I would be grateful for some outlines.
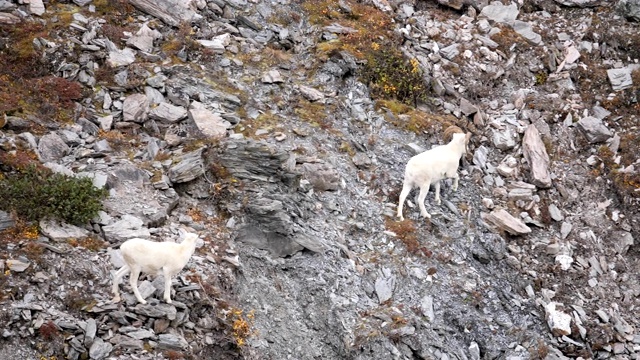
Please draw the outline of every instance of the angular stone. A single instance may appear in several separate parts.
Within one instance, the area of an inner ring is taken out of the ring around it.
[[[392,297],[395,284],[395,277],[391,274],[384,274],[387,276],[378,276],[375,282],[375,289],[378,299],[379,303],[381,304],[387,301]]]
[[[178,159],[175,165],[170,168],[167,175],[173,183],[181,183],[193,180],[204,174],[204,164],[202,154],[203,149],[202,148],[183,155]]]
[[[547,188],[551,187],[552,183],[549,171],[549,164],[550,160],[543,142],[537,129],[534,125],[529,125],[525,133],[522,144],[523,148],[523,154],[529,165],[531,172],[531,182],[539,188]]]
[[[632,21],[640,22],[640,0],[623,0],[618,3],[618,10],[622,13],[624,17]]]
[[[216,139],[226,137],[227,131],[231,126],[229,122],[225,120],[219,115],[214,113],[206,108],[204,104],[193,100],[189,108],[188,114],[190,119],[195,123],[198,128],[205,136]]]
[[[42,0],[30,0],[26,3],[30,4],[28,6],[29,13],[30,13],[34,15],[40,16],[44,14],[46,10],[44,4]]]
[[[25,258],[21,257],[20,259],[9,259],[5,261],[6,265],[10,271],[17,272],[23,272],[30,266],[30,262]]]
[[[427,319],[427,321],[432,322],[435,320],[435,315],[433,307],[433,298],[431,295],[427,295],[422,298],[420,305],[420,308],[422,313]]]
[[[186,109],[182,107],[163,102],[159,104],[149,112],[149,118],[157,120],[163,122],[174,123],[186,118],[188,114]]]
[[[494,1],[491,5],[488,5],[483,8],[480,14],[481,17],[485,17],[493,21],[501,23],[512,23],[517,17],[519,15],[519,11],[517,6],[514,2],[507,6]]]
[[[585,136],[588,142],[593,143],[597,143],[604,142],[609,139],[612,135],[611,131],[605,126],[602,120],[592,117],[587,116],[579,120],[577,123],[578,126]]]
[[[13,219],[10,214],[4,211],[0,210],[0,231],[13,227],[15,225],[15,221]]]
[[[292,255],[304,249],[302,245],[296,241],[282,234],[272,231],[265,231],[256,226],[244,226],[237,231],[236,241],[254,246],[256,248],[269,251],[273,256],[284,257]],[[282,211],[282,209],[274,209],[269,211],[271,213],[277,213]],[[252,211],[259,210],[255,207],[252,207]],[[281,207],[283,207],[281,203],[275,205]]]
[[[133,94],[126,97],[123,103],[123,120],[128,121],[140,123],[144,122],[147,118],[148,113],[149,109],[149,100],[145,94]]]
[[[116,49],[109,51],[107,59],[107,63],[110,67],[115,68],[132,64],[136,59],[134,50],[127,48],[120,50],[116,48]]]
[[[304,175],[304,176],[311,184],[316,191],[333,191],[338,190],[340,182],[340,176],[336,170],[328,164],[324,163],[303,163],[300,168]]]
[[[130,337],[138,340],[142,340],[154,337],[155,335],[152,331],[145,329],[140,329],[135,331],[127,332],[126,335]]]
[[[509,214],[506,210],[502,209],[492,211],[490,214],[483,214],[483,219],[487,221],[500,229],[505,231],[513,235],[518,235],[530,233],[531,229],[523,222]]]
[[[541,35],[533,31],[532,25],[526,21],[515,20],[512,26],[515,32],[519,34],[531,44],[534,45],[541,45],[542,41]]]
[[[633,71],[640,69],[640,65],[636,64],[632,64],[622,68],[611,69],[607,70],[607,74],[612,87],[614,91],[622,90],[630,87],[634,85],[631,75]]]
[[[90,359],[96,360],[100,360],[106,358],[112,351],[113,347],[110,343],[106,343],[99,337],[94,340],[89,350],[89,355]]]
[[[308,100],[312,102],[318,101],[324,99],[324,94],[320,91],[313,88],[301,85],[300,84],[299,89],[303,96]]]
[[[546,317],[547,323],[550,329],[554,336],[571,335],[571,316],[561,311],[556,310],[557,303],[551,302],[545,306]]]
[[[151,29],[144,23],[134,36],[130,37],[127,41],[127,45],[132,46],[142,51],[149,52],[153,51],[153,40],[162,38],[162,35],[159,31]]]
[[[551,217],[554,221],[562,221],[564,218],[559,208],[554,204],[550,204],[548,207],[548,210]]]
[[[614,247],[617,253],[622,255],[626,254],[630,247],[634,245],[634,240],[633,236],[630,232],[624,231],[617,231],[612,234],[612,239],[614,242]]]
[[[176,319],[177,312],[176,307],[170,304],[160,303],[155,305],[147,304],[137,304],[133,310],[134,313],[154,318],[165,318],[169,320],[173,320]]]
[[[517,140],[518,136],[514,128],[508,125],[504,130],[493,130],[493,134],[492,139],[494,146],[499,149],[504,151],[509,150],[514,148],[517,144],[516,140]]]
[[[113,224],[102,227],[107,240],[112,242],[121,241],[125,241],[132,238],[141,238],[146,239],[150,238],[150,231],[145,227],[143,227],[143,221],[135,216],[127,215],[123,215],[121,219]]]
[[[178,0],[130,0],[130,3],[141,11],[158,18],[167,24],[176,27],[180,25],[180,23],[189,23],[203,18],[187,5],[189,2]]]
[[[69,146],[65,143],[63,139],[55,133],[50,133],[43,136],[40,140],[38,144],[38,150],[41,162],[55,162],[60,159],[69,154],[70,150]]]
[[[84,346],[88,348],[90,348],[93,343],[94,342],[97,330],[97,324],[94,318],[89,318],[86,323],[84,330],[85,334],[84,341]]]
[[[18,23],[22,21],[19,17],[9,13],[0,12],[0,24],[7,25],[13,25]]]
[[[587,7],[594,7],[604,5],[606,2],[606,0],[555,0],[555,2],[565,6],[580,7],[582,8]]]
[[[271,70],[264,74],[261,80],[264,83],[270,84],[275,83],[280,83],[284,82],[283,78],[278,70]]]
[[[171,334],[160,334],[158,337],[158,348],[163,349],[168,349],[183,350],[189,347],[188,343],[182,336]]]
[[[41,220],[39,225],[41,230],[42,234],[46,236],[50,239],[54,241],[65,241],[71,239],[81,239],[89,236],[90,232],[87,230],[70,224],[62,223],[57,222],[48,220]]]

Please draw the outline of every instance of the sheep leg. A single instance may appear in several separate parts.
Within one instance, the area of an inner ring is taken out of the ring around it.
[[[164,293],[164,299],[167,303],[171,304],[172,302],[171,297],[170,299],[171,289],[171,283],[172,285],[171,279],[171,275],[169,271],[165,268],[163,269],[164,283],[164,288],[165,286]]]
[[[455,172],[452,177],[454,179],[453,190],[453,191],[457,191],[458,188],[459,176],[457,172]]]
[[[141,304],[145,304],[147,303],[142,297],[138,289],[138,279],[141,271],[141,267],[136,266],[131,269],[130,278],[130,285],[136,298]]]
[[[441,204],[440,191],[440,181],[437,181],[435,185],[435,202],[438,206],[439,205]]]
[[[430,187],[430,182],[426,182],[420,186],[420,192],[418,198],[419,207],[421,212],[421,215],[425,218],[431,218],[431,216],[427,211],[425,207],[425,201],[428,191]]]
[[[115,274],[113,280],[112,293],[114,294],[114,298],[112,300],[113,303],[117,303],[121,301],[119,290],[119,285],[122,278],[125,275],[130,271],[129,266],[125,265],[119,269]]]
[[[404,219],[402,214],[403,212],[403,206],[407,196],[408,196],[411,190],[411,186],[405,181],[399,198],[399,203],[397,211],[397,216],[402,222]]]

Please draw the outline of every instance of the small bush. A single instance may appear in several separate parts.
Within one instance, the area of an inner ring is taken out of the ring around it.
[[[427,102],[429,95],[430,87],[425,83],[422,71],[417,60],[413,59],[408,60],[403,56],[401,52],[395,49],[381,49],[376,46],[372,50],[367,53],[367,62],[361,71],[360,76],[364,83],[369,84],[373,96],[386,99],[395,99],[406,104],[416,106],[420,102]]]
[[[0,180],[0,196],[3,200],[0,204],[0,209],[14,212],[20,217],[29,221],[37,221],[47,218],[58,219],[73,224],[83,224],[94,218],[102,207],[101,200],[107,196],[107,190],[94,188],[91,178],[74,178],[59,174],[54,174],[47,170],[38,169],[34,166],[30,166],[24,171],[11,174]]]

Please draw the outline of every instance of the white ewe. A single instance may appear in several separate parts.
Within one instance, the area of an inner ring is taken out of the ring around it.
[[[198,235],[193,233],[189,233],[181,229],[179,231],[182,243],[164,242],[156,242],[137,238],[125,241],[120,247],[120,249],[126,264],[115,273],[112,290],[114,295],[113,303],[120,302],[119,284],[123,276],[130,272],[130,284],[134,294],[140,303],[146,304],[139,291],[137,285],[140,272],[143,272],[155,275],[162,273],[164,277],[165,286],[164,293],[164,300],[168,303],[172,302],[170,297],[171,289],[171,281],[172,277],[179,273],[188,262],[195,250]]]
[[[400,220],[404,220],[402,213],[403,211],[403,205],[410,191],[415,187],[420,187],[420,192],[418,198],[419,208],[423,217],[429,218],[432,216],[426,211],[424,203],[428,191],[431,184],[435,182],[435,200],[438,205],[440,204],[440,180],[448,178],[454,178],[453,191],[457,190],[459,177],[457,173],[459,162],[462,156],[466,151],[466,147],[470,134],[458,133],[453,133],[451,141],[447,144],[438,146],[412,157],[408,162],[406,166],[403,188],[400,195],[397,216]]]

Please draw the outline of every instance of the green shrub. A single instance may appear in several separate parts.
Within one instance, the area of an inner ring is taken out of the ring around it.
[[[360,76],[364,83],[369,85],[373,96],[377,98],[390,99],[394,99],[411,106],[417,106],[418,102],[427,101],[430,87],[425,82],[422,71],[416,59],[407,60],[399,50],[393,49],[374,48],[367,53],[367,63],[361,71]]]
[[[87,223],[90,219],[94,218],[102,207],[101,200],[107,196],[107,190],[94,188],[91,178],[76,178],[54,173],[47,169],[39,169],[34,166],[30,166],[23,171],[14,173],[0,179],[0,201],[0,209],[15,212],[19,217],[29,221],[38,221],[42,219],[58,219],[76,225]]]

